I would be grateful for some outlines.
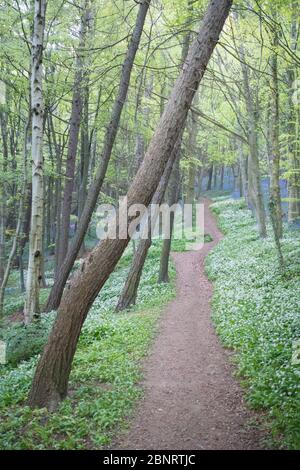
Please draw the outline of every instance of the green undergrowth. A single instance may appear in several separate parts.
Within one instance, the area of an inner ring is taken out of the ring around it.
[[[137,400],[143,392],[140,385],[141,373],[140,360],[146,355],[157,328],[157,322],[163,305],[173,298],[175,291],[174,284],[175,270],[172,264],[170,271],[171,282],[167,284],[157,284],[161,242],[155,241],[149,252],[142,277],[136,307],[121,313],[115,313],[114,309],[132,259],[132,251],[131,246],[125,253],[116,270],[111,276],[94,303],[85,323],[80,338],[72,369],[68,397],[60,406],[57,412],[50,413],[45,410],[32,410],[26,406],[26,399],[38,358],[36,354],[28,360],[21,362],[17,367],[0,365],[0,449],[73,449],[100,448],[108,445],[116,428],[125,425],[125,417],[131,413]],[[55,312],[42,316],[40,328],[49,331],[55,317]],[[8,327],[6,334],[12,334]]]
[[[272,445],[296,449],[300,449],[300,363],[296,349],[299,345],[300,331],[300,233],[286,227],[282,245],[286,266],[286,272],[281,274],[278,264],[272,233],[269,227],[269,237],[264,240],[258,238],[254,220],[241,201],[226,200],[213,204],[212,209],[218,216],[219,225],[225,237],[207,258],[206,266],[210,279],[214,282],[213,317],[217,332],[226,347],[233,348],[236,352],[235,359],[240,377],[246,388],[248,401],[255,408],[264,409]]]

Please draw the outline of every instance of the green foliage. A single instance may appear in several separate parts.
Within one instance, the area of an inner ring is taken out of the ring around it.
[[[25,298],[25,293],[20,293],[22,294],[14,295],[16,294],[7,295],[5,299],[4,306],[4,314],[7,315],[11,315],[22,310],[23,310]],[[41,289],[40,294],[40,304],[43,305],[46,301],[49,294],[49,288],[44,288],[46,289]]]
[[[69,395],[56,413],[49,413],[45,410],[30,410],[25,403],[37,360],[37,355],[13,368],[9,365],[0,367],[0,410],[1,416],[0,449],[79,449],[100,448],[108,445],[115,427],[124,426],[124,417],[129,415],[135,402],[143,394],[140,386],[141,372],[140,361],[145,356],[156,330],[157,321],[163,305],[174,296],[174,267],[170,268],[171,284],[157,284],[161,245],[161,241],[154,241],[146,262],[139,290],[137,307],[122,313],[115,313],[114,308],[127,274],[132,257],[131,246],[125,253],[117,269],[112,275],[96,300],[83,327],[73,365],[69,388]],[[28,329],[15,327],[16,336],[19,340],[21,331],[24,347],[29,338],[32,343],[37,341],[43,327],[45,330],[44,341],[55,315],[53,313],[42,317],[41,327],[33,325]],[[11,331],[7,330],[6,337],[13,336]]]
[[[46,341],[55,316],[52,314],[50,315],[42,315],[41,320],[26,326],[22,323],[16,322],[11,323],[7,328],[3,328],[0,333],[0,338],[5,341],[7,345],[6,354],[6,359],[9,364],[16,366],[20,361],[27,360],[33,356],[40,353]]]
[[[300,337],[300,271],[299,267],[300,255],[300,233],[287,231],[281,243],[287,267],[287,273],[283,277],[277,267],[276,253],[273,238],[258,239],[254,221],[249,212],[242,207],[239,201],[234,202],[230,200],[216,203],[213,207],[214,212],[219,214],[220,227],[226,235],[225,239],[217,246],[207,260],[207,271],[215,286],[213,303],[214,319],[217,332],[226,346],[234,349],[237,353],[235,357],[239,372],[247,389],[248,402],[254,407],[265,409],[274,441],[283,436],[283,445],[291,449],[300,449],[300,393],[299,380],[300,370],[298,365],[292,361],[293,346]]]

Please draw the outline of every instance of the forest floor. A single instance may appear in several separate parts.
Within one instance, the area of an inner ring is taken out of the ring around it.
[[[201,250],[174,254],[177,274],[177,296],[168,306],[161,318],[159,330],[151,352],[145,362],[143,384],[145,393],[127,430],[118,437],[113,448],[128,449],[261,449],[263,434],[257,425],[258,416],[249,410],[245,402],[243,392],[237,380],[233,377],[234,369],[230,359],[232,354],[222,346],[215,333],[211,318],[212,283],[207,279],[204,266],[205,258],[212,249],[223,237],[209,208],[211,202],[204,198],[205,212],[205,233],[212,235],[213,241],[205,244]]]

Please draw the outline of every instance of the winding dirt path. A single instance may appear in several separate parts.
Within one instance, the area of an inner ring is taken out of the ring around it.
[[[198,252],[177,253],[173,255],[176,264],[177,276],[177,297],[168,306],[161,319],[159,331],[150,354],[145,362],[144,386],[146,394],[139,404],[128,431],[119,438],[115,449],[155,449],[159,450],[192,449],[260,449],[261,434],[257,429],[249,425],[249,419],[254,417],[245,404],[242,391],[238,383],[233,377],[233,369],[229,359],[230,353],[221,346],[212,326],[210,301],[212,294],[212,286],[204,273],[204,258],[223,236],[217,228],[215,220],[209,209],[210,202],[204,199],[205,209],[205,233],[210,233],[214,240],[207,244]]]

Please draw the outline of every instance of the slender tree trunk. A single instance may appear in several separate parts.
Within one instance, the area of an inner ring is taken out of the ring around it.
[[[247,207],[249,207],[248,186],[247,164],[247,159],[244,154],[243,149],[243,145],[241,141],[238,141],[238,145],[239,163],[241,178],[243,193]]]
[[[298,76],[298,72],[295,66],[292,63],[287,72],[289,95],[288,105],[289,121],[288,127],[289,137],[289,149],[291,172],[288,182],[288,197],[289,201],[288,206],[288,221],[291,222],[300,219],[300,168],[299,145],[299,118],[297,106],[294,101],[293,96],[295,91],[294,84]],[[291,4],[292,17],[291,34],[291,51],[297,52],[298,30],[299,6],[298,0],[293,0]]]
[[[254,107],[253,94],[249,82],[248,69],[246,64],[244,51],[241,45],[240,51],[243,80],[246,105],[248,116],[248,137],[250,152],[248,162],[248,184],[249,198],[254,210],[258,226],[259,235],[263,238],[267,236],[266,227],[266,221],[264,204],[261,185],[261,179],[259,163],[258,145],[257,126],[257,122],[256,113]]]
[[[277,211],[276,203],[271,194],[269,202],[270,217],[274,235],[275,244],[279,265],[280,271],[283,273],[285,269],[285,264],[282,251],[280,239],[279,235],[280,231],[280,226],[278,226],[279,223]]]
[[[164,238],[160,260],[160,266],[159,271],[158,282],[162,282],[166,283],[169,282],[169,277],[168,273],[170,253],[171,249],[172,238],[174,226],[174,213],[173,210],[170,214],[170,233],[168,237]],[[180,155],[181,149],[179,146],[178,151],[178,155],[176,158],[170,180],[169,191],[168,204],[170,208],[177,203],[179,194],[179,190],[180,186],[179,184],[180,178]]]
[[[32,44],[31,94],[32,126],[32,194],[31,217],[31,225],[29,245],[29,256],[24,313],[26,324],[30,323],[34,317],[39,315],[39,294],[42,277],[41,269],[43,252],[43,215],[44,193],[43,180],[44,176],[43,171],[43,155],[42,151],[43,139],[43,129],[44,113],[43,94],[42,90],[43,84],[43,68],[42,63],[43,55],[46,0],[42,0],[34,2],[34,26]]]
[[[22,293],[26,291],[24,271],[23,255],[25,247],[29,239],[31,219],[32,190],[32,180],[28,181],[27,173],[28,163],[28,157],[31,152],[31,130],[30,132],[31,124],[31,113],[29,113],[28,119],[25,127],[24,138],[24,196],[25,204],[23,212],[24,215],[22,223],[22,232],[19,237],[18,256],[19,262],[20,284],[20,289]]]
[[[6,176],[8,161],[8,144],[7,121],[7,110],[0,110],[0,121],[2,142],[2,146],[3,164],[1,169],[3,173],[3,181],[0,185],[0,285],[2,282],[4,277],[5,269],[4,270],[6,254],[5,249],[5,234],[7,217],[6,210],[6,202],[8,195],[7,193]]]
[[[115,100],[109,125],[106,133],[102,155],[101,162],[97,170],[95,178],[88,191],[85,203],[77,229],[63,264],[60,268],[60,270],[52,288],[46,307],[46,311],[56,310],[60,303],[64,288],[82,243],[95,207],[101,189],[117,134],[122,111],[127,96],[132,68],[142,33],[148,9],[150,4],[150,0],[143,0],[140,4],[135,27],[131,39],[123,66],[121,76],[118,93]]]
[[[83,116],[81,134],[81,158],[80,179],[78,199],[78,222],[80,219],[82,214],[87,193],[88,177],[89,168],[90,162],[90,152],[89,129],[89,93],[87,85],[84,92],[84,97]],[[85,252],[85,245],[83,240],[80,250],[79,256],[82,256]]]
[[[195,189],[196,171],[196,167],[194,161],[196,150],[197,139],[198,127],[198,121],[197,116],[191,109],[190,116],[190,121],[188,118],[188,152],[190,159],[188,171],[187,195],[186,202],[189,204],[193,204],[195,197]],[[199,97],[197,92],[193,102],[193,107],[197,108],[199,101]]]
[[[56,132],[54,126],[53,120],[50,114],[48,123],[49,129],[49,142],[52,144],[53,143],[56,165],[56,173],[58,176],[55,182],[55,192],[54,196],[55,200],[55,205],[54,203],[55,211],[54,215],[55,221],[55,247],[59,246],[60,231],[61,221],[61,190],[62,182],[61,178],[62,160],[65,145],[63,145],[60,138],[57,142],[56,136]],[[56,278],[58,269],[58,260],[59,250],[55,248],[55,267],[54,269]]]
[[[8,258],[1,285],[0,286],[0,317],[4,316],[3,315],[4,300],[5,290],[9,277],[13,260],[16,254],[19,234],[20,234],[22,222],[23,206],[23,194],[21,194],[17,224],[15,234],[13,238],[13,242]]]
[[[154,214],[153,218],[149,217],[147,238],[145,239],[141,239],[137,249],[128,275],[117,305],[116,310],[119,311],[123,310],[135,304],[139,285],[143,269],[149,249],[152,243],[151,234],[151,227],[154,228],[158,214]],[[174,156],[171,155],[162,177],[152,199],[151,204],[161,205],[168,183],[174,162]],[[181,135],[180,138],[173,150],[176,154],[176,160],[178,160],[181,143]]]
[[[209,191],[212,189],[212,185],[213,171],[213,167],[214,169],[213,165],[211,165],[208,171],[208,178],[206,190]]]
[[[53,410],[66,395],[69,376],[73,359],[81,329],[88,312],[96,297],[116,265],[129,242],[129,237],[109,238],[103,241],[96,247],[71,281],[69,288],[65,290],[55,322],[37,367],[29,396],[29,402],[30,406],[46,407]],[[203,76],[210,58],[216,45],[232,4],[232,0],[212,0],[202,22],[199,33],[189,50],[188,56],[181,73],[176,82],[166,107],[150,143],[144,159],[128,191],[127,196],[120,209],[118,220],[128,213],[126,208],[138,203],[148,206],[155,192],[171,154],[175,157],[173,149],[179,137],[184,124],[195,93]],[[133,221],[136,217],[127,217],[127,226]]]
[[[5,255],[5,222],[6,224],[5,209],[4,201],[5,199],[3,194],[2,196],[2,192],[0,189],[0,198],[1,196],[0,205],[0,285],[2,282],[4,277]]]
[[[236,193],[239,191],[239,169],[238,165],[233,165],[232,167],[232,171],[234,182],[233,192]]]
[[[57,261],[59,270],[64,260],[68,250],[70,221],[72,206],[72,198],[74,186],[75,167],[81,118],[83,105],[82,93],[82,89],[84,77],[84,59],[88,26],[90,15],[89,0],[85,0],[84,9],[82,16],[80,35],[80,41],[79,48],[77,52],[76,70],[75,75],[70,122],[69,138],[65,178],[64,193],[61,211],[61,221],[59,242],[57,247],[58,251]]]
[[[203,168],[202,165],[198,171],[198,175],[197,180],[198,180],[197,187],[197,193],[196,198],[198,201],[200,197],[202,192],[203,174]]]
[[[219,186],[220,190],[223,190],[224,188],[224,165],[222,165],[221,168],[220,180],[220,184]]]
[[[213,181],[213,189],[216,190],[217,188],[217,180],[218,170],[217,166],[214,166]]]
[[[278,43],[278,34],[275,30],[273,41],[273,50],[271,58],[271,73],[272,77],[271,84],[271,137],[270,180],[270,197],[273,215],[276,219],[276,223],[272,225],[278,230],[276,235],[279,239],[282,238],[283,233],[282,212],[281,204],[280,183],[279,179],[280,177],[280,154],[279,131],[279,99],[278,76],[278,57],[277,53]]]

